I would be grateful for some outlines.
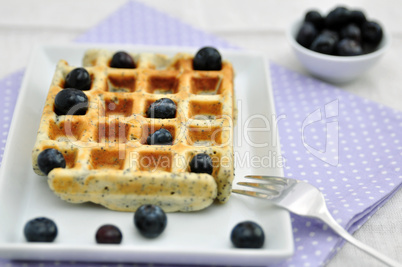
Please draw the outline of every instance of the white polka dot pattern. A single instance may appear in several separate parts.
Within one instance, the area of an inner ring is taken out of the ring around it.
[[[400,167],[402,150],[401,139],[402,121],[401,113],[345,92],[330,85],[290,71],[272,63],[271,70],[277,116],[286,117],[278,122],[283,155],[286,160],[285,175],[304,180],[315,185],[324,193],[328,208],[338,223],[347,228],[352,232],[362,225],[394,192],[401,183],[402,173]],[[317,266],[334,255],[343,242],[320,222],[296,216],[292,216],[296,252],[293,258],[286,262],[282,266]]]
[[[12,116],[16,102],[16,101],[24,72],[22,70],[8,76],[0,81],[0,99],[1,103],[0,116],[0,167],[2,160],[4,151],[9,129],[11,122]]]
[[[402,114],[395,111],[347,93],[332,86],[287,70],[275,64],[271,64],[272,83],[274,91],[277,117],[282,116],[278,123],[283,156],[286,160],[285,175],[307,181],[317,186],[324,193],[329,209],[337,221],[352,232],[362,225],[395,191],[401,185],[402,123]],[[78,38],[78,42],[124,43],[154,45],[169,45],[198,46],[211,45],[221,48],[232,47],[224,41],[194,28],[140,3],[129,2],[97,26]],[[296,216],[292,216],[292,221],[295,244],[295,256],[277,266],[320,266],[333,256],[344,243],[327,226],[316,220]],[[3,150],[19,86],[21,82],[22,72],[18,72],[0,81],[0,99],[4,99],[4,107],[0,112],[0,148]],[[81,263],[74,266],[150,266],[147,264],[107,264]],[[0,260],[0,265],[13,266],[37,266],[39,263],[23,262],[15,262]],[[71,266],[73,263],[45,262],[40,266]]]

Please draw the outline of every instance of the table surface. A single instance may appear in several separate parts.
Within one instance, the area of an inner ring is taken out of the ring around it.
[[[216,35],[235,45],[245,48],[264,52],[271,60],[297,72],[308,74],[297,61],[286,41],[285,32],[291,21],[301,16],[307,9],[314,8],[326,12],[337,5],[338,1],[329,0],[323,1],[295,0],[250,0],[246,1],[200,0],[187,1],[183,0],[147,0],[147,4],[180,19],[184,22]],[[126,2],[122,0],[82,0],[78,1],[64,0],[16,0],[10,1],[0,0],[0,63],[0,78],[27,66],[28,60],[34,44],[38,42],[56,43],[69,42],[105,18]],[[369,17],[381,21],[392,35],[392,46],[379,63],[356,81],[338,86],[344,90],[375,101],[402,111],[402,75],[400,75],[400,59],[402,62],[402,17],[399,13],[402,7],[402,2],[398,0],[371,1],[365,0],[350,0],[346,6],[353,8],[364,8]],[[392,199],[355,233],[356,238],[402,263],[402,225],[402,192],[398,192]],[[327,266],[379,266],[378,262],[347,243],[330,262]]]

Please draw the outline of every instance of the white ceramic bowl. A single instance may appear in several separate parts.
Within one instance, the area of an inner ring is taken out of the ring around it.
[[[353,80],[373,66],[383,55],[390,45],[390,37],[383,28],[383,38],[376,51],[368,54],[357,56],[336,56],[328,55],[312,51],[300,45],[296,40],[296,36],[302,23],[302,20],[298,20],[291,25],[287,32],[287,38],[297,57],[303,66],[314,76],[326,81],[334,83],[345,83]]]

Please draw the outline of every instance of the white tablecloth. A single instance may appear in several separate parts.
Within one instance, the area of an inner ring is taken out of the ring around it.
[[[219,0],[188,1],[184,0],[149,0],[144,2],[185,22],[203,30],[213,33],[240,47],[262,51],[273,61],[298,72],[307,73],[298,62],[286,42],[285,30],[293,20],[303,15],[307,9],[316,8],[326,12],[337,5],[339,1],[284,0],[280,1],[270,0],[227,1]],[[0,78],[26,66],[33,46],[37,42],[56,43],[69,42],[106,17],[126,1],[120,0],[82,0],[78,1],[66,0],[16,0],[10,1],[0,0]],[[402,110],[402,77],[400,69],[402,58],[402,1],[398,0],[370,1],[354,0],[348,2],[347,6],[353,8],[363,7],[369,17],[380,21],[392,35],[392,47],[379,63],[367,73],[354,82],[338,86],[349,92],[371,99],[396,109]],[[354,236],[358,239],[397,260],[402,261],[402,199],[402,192],[398,192],[392,199],[369,220]],[[379,266],[379,263],[347,243],[327,266]]]

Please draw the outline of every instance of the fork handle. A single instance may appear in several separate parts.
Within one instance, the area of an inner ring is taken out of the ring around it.
[[[350,234],[341,226],[340,226],[330,214],[328,211],[324,211],[326,212],[321,212],[317,217],[327,224],[330,227],[339,235],[347,241],[363,251],[377,259],[383,263],[389,266],[396,267],[402,267],[402,265],[394,260],[388,257],[369,246],[363,243],[355,238]]]

